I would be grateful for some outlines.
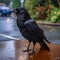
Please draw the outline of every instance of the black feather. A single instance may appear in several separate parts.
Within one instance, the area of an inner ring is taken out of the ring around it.
[[[27,11],[25,8],[19,8],[18,10],[16,8],[17,12],[20,12],[17,14],[17,25],[18,26],[21,33],[25,39],[26,38],[29,41],[29,44],[30,42],[33,42],[34,45],[36,44],[37,41],[41,45],[42,48],[46,49],[46,50],[50,50],[46,43],[44,42],[47,41],[49,43],[51,43],[46,39],[46,37],[45,38],[44,31],[37,24],[34,20],[32,20]],[[28,48],[27,49],[29,49],[30,44],[28,45]],[[44,40],[46,40],[44,41]],[[19,10],[19,11],[18,11]],[[34,49],[33,50],[34,50]]]

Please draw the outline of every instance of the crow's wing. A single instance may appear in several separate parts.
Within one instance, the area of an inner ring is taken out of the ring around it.
[[[37,37],[43,37],[44,35],[43,34],[43,30],[40,28],[39,27],[36,23],[35,21],[32,21],[24,24],[27,30],[33,35]]]
[[[44,31],[37,25],[35,21],[30,21],[32,22],[28,22],[24,24],[26,28],[31,34],[31,35],[35,35],[33,36],[40,38],[45,39],[45,42],[46,40],[49,44],[50,43],[46,38],[44,34]]]

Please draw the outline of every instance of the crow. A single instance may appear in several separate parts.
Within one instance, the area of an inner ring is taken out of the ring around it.
[[[41,48],[46,50],[50,51],[50,50],[46,43],[45,42],[45,41],[49,43],[50,43],[47,39],[44,34],[44,32],[38,25],[30,16],[27,10],[26,9],[21,7],[22,8],[16,8],[16,11],[15,12],[17,16],[17,25],[23,37],[27,39],[29,42],[27,49],[25,51],[27,52],[31,49],[29,49],[31,42],[33,42],[33,46],[34,45],[32,50],[32,54],[35,52],[34,49],[36,43],[38,42],[41,46]]]

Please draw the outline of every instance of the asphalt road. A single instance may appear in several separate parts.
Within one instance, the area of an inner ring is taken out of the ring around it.
[[[22,41],[23,38],[20,32],[19,31],[19,30],[16,24],[16,20],[15,20],[10,17],[0,17],[0,41],[3,41],[16,40],[20,39],[19,40],[21,39]]]
[[[11,17],[0,17],[0,41],[4,41],[15,40],[24,40],[24,39],[19,31],[19,30],[16,24],[16,20]],[[45,34],[47,38],[50,42],[60,44],[60,28],[54,27],[55,26],[42,25],[39,24],[39,26],[43,29]]]
[[[0,60],[29,60],[27,59],[32,60],[60,60],[60,28],[54,27],[54,26],[40,25],[39,26],[43,29],[46,36],[49,41],[52,43],[50,45],[49,43],[48,45],[50,49],[50,51],[41,50],[38,52],[40,45],[38,44],[36,45],[35,50],[36,53],[31,57],[30,57],[28,53],[24,53],[22,50],[26,49],[28,44],[27,40],[24,40],[24,39],[18,29],[17,25],[16,24],[16,20],[15,20],[10,17],[0,17]],[[33,45],[31,43],[31,49]],[[56,44],[52,44],[53,43],[54,43]]]

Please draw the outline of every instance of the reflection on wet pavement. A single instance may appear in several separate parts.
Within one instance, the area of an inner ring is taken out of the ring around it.
[[[16,25],[16,21],[12,19],[6,18],[8,19],[4,18],[0,18],[0,34],[3,34],[17,38],[19,38],[23,40],[18,40],[11,41],[11,40],[12,39],[4,38],[1,36],[0,37],[0,42],[1,40],[0,45],[0,60],[60,60],[60,28],[56,28],[44,26],[41,26],[41,27],[44,31],[45,34],[47,38],[51,43],[52,44],[48,44],[47,42],[47,44],[49,47],[51,51],[40,50],[39,52],[40,46],[39,44],[36,44],[35,51],[36,53],[34,55],[30,56],[29,55],[27,52],[25,53],[22,51],[27,48],[28,42],[29,41],[24,40],[22,38],[21,34],[20,34],[18,29]],[[30,48],[32,48],[33,44],[31,44]],[[3,40],[8,40],[6,41],[1,41]],[[9,39],[10,41],[8,41]],[[54,43],[56,44],[53,44]]]
[[[26,49],[28,43],[27,41],[20,41],[20,44],[19,41],[15,41],[16,44],[15,44],[15,47],[16,47],[15,51],[16,51],[16,57],[18,58],[16,60],[60,60],[60,45],[57,45],[57,44],[47,44],[49,47],[51,51],[41,50],[38,53],[37,50],[39,50],[39,48],[38,47],[40,46],[37,44],[35,48],[35,51],[36,53],[31,56],[29,56],[29,54],[27,52],[25,53],[22,50]],[[20,45],[21,44],[21,45]],[[32,45],[31,46],[32,46]]]
[[[11,37],[22,39],[23,38],[20,32],[19,31],[19,30],[16,24],[16,20],[15,20],[10,17],[0,17],[0,34],[1,34],[9,36],[13,36]],[[7,40],[11,40],[0,35],[0,41],[4,40],[2,41],[6,40],[9,41]],[[12,38],[12,40],[13,40],[13,39]]]
[[[0,60],[60,60],[60,45],[58,44],[48,44],[47,42],[48,47],[49,45],[50,51],[42,50],[40,50],[40,45],[38,44],[36,44],[35,50],[35,54],[34,54],[30,56],[28,53],[29,52],[23,52],[23,50],[27,48],[28,42],[27,40],[22,40],[24,41],[20,40],[17,40],[13,41],[4,41],[0,42]],[[33,44],[31,44],[30,48],[32,49]]]
[[[15,55],[14,42],[12,41],[2,41],[4,42],[0,42],[0,60],[15,60]]]

